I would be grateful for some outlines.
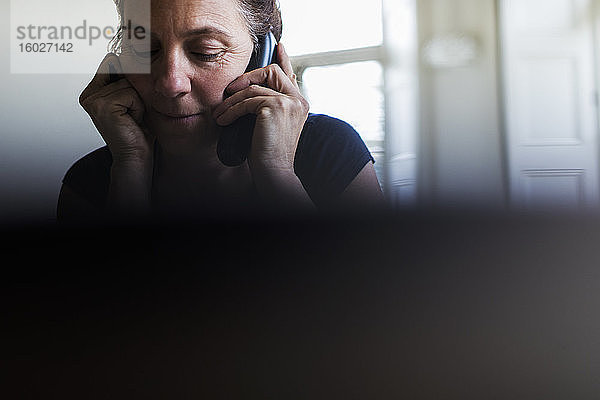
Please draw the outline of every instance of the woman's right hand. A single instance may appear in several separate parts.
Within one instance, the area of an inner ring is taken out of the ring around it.
[[[120,162],[144,162],[149,160],[153,153],[153,139],[143,124],[144,106],[137,92],[123,76],[121,65],[118,56],[110,52],[101,63],[95,76],[80,96],[79,101],[81,105],[90,116],[94,124],[106,143],[115,161]]]
[[[122,216],[134,216],[147,215],[151,209],[151,197],[154,139],[143,125],[144,105],[138,93],[124,77],[119,58],[110,52],[101,63],[95,76],[80,96],[80,103],[90,117],[109,148],[112,156],[111,176],[107,202],[107,208],[110,213]]]

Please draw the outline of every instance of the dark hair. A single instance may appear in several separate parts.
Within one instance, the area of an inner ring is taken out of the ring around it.
[[[282,20],[278,0],[237,0],[240,13],[245,20],[254,45],[258,46],[258,38],[267,34],[271,30],[278,42],[282,35]],[[124,4],[125,0],[114,0],[119,16],[119,29],[109,44],[109,49],[115,53],[119,52],[122,41],[122,37],[123,33],[122,28],[123,24]]]
[[[240,6],[241,12],[248,25],[248,29],[256,46],[258,42],[258,38],[267,34],[271,30],[278,42],[281,38],[282,32],[282,23],[278,0],[237,0]]]

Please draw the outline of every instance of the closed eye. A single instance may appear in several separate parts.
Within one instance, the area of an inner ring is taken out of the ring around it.
[[[202,62],[207,62],[216,61],[221,55],[222,57],[222,52],[214,53],[206,53],[194,52],[190,52],[190,54],[196,58],[198,60]]]

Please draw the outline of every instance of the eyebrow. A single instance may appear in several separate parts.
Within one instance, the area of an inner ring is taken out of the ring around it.
[[[208,35],[210,34],[218,36],[225,36],[223,37],[231,38],[232,36],[228,33],[227,32],[215,27],[201,27],[203,28],[194,29],[184,32],[184,36]]]
[[[210,35],[223,37],[227,39],[232,39],[232,35],[227,32],[216,27],[209,26],[188,30],[183,32],[180,36],[187,37],[195,36]],[[155,33],[151,33],[152,37],[157,37]]]

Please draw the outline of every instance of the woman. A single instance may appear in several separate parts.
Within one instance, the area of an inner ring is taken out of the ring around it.
[[[381,205],[383,197],[372,165],[373,159],[359,137],[347,124],[326,116],[309,115],[309,105],[302,96],[283,44],[276,48],[277,63],[245,73],[258,38],[271,30],[278,41],[281,35],[280,14],[275,0],[152,0],[151,5],[151,50],[142,55],[126,41],[120,44],[120,55],[108,54],[101,64],[96,75],[80,96],[80,103],[91,118],[107,145],[79,160],[66,174],[59,199],[58,214],[60,219],[78,219],[107,213],[118,216],[175,215],[204,215],[216,212],[245,212],[276,208],[295,211]],[[227,167],[220,162],[216,151],[219,134],[246,113],[257,115],[247,162],[237,167]],[[123,64],[145,56],[150,59],[151,74],[123,74]],[[135,0],[117,1],[121,21],[134,17],[136,10]]]

